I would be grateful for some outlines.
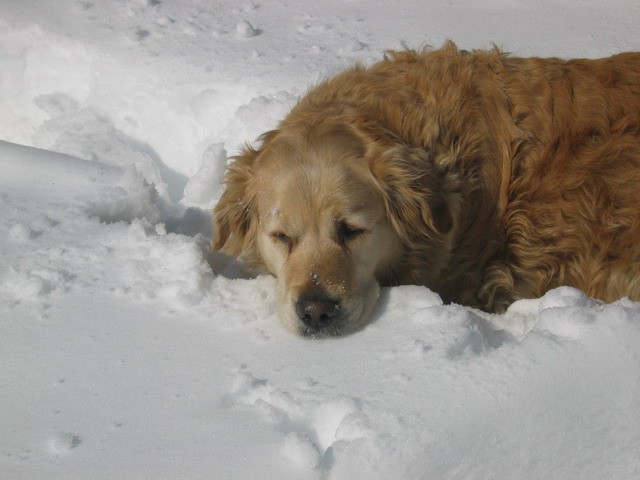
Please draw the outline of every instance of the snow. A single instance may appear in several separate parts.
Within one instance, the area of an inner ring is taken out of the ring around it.
[[[463,48],[486,48],[495,43],[519,55],[598,56],[640,48],[640,4],[626,0],[566,2],[497,0],[474,2],[243,1],[163,0],[112,1],[64,0],[53,2],[0,0],[0,295],[0,479],[125,478],[323,479],[640,478],[640,304],[624,299],[606,306],[571,288],[559,288],[538,299],[516,302],[504,316],[490,315],[456,305],[444,305],[438,295],[418,286],[383,289],[372,323],[353,336],[312,341],[291,335],[278,321],[274,305],[274,278],[253,275],[235,260],[217,254],[206,257],[212,229],[210,209],[221,193],[219,183],[227,157],[271,127],[312,84],[356,61],[374,62],[385,48],[439,44],[452,37]]]

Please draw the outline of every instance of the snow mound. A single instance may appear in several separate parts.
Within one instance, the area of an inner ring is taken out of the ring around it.
[[[247,38],[254,37],[260,34],[259,30],[255,28],[246,20],[241,20],[236,26],[236,33],[239,38]]]
[[[7,276],[1,284],[9,302],[14,303],[25,299],[65,293],[71,289],[90,289],[101,288],[142,299],[165,298],[169,301],[187,305],[203,301],[211,281],[211,272],[203,257],[211,225],[197,218],[191,209],[183,212],[167,207],[160,197],[154,185],[150,185],[132,165],[124,169],[95,161],[86,161],[66,155],[52,153],[0,142],[0,168],[13,174],[0,180],[8,207],[14,206],[14,218],[7,220],[11,251],[15,252],[7,268]],[[22,205],[19,192],[34,190],[29,210],[45,211],[65,201],[65,207],[51,215],[20,216]],[[115,259],[121,272],[106,284],[101,283],[105,278],[81,279],[77,272],[89,266],[93,272],[106,272],[114,269]],[[162,219],[176,231],[189,232],[195,240],[187,243],[168,230]],[[31,172],[37,172],[37,185],[32,184]],[[63,240],[67,234],[77,239],[71,243]],[[144,266],[138,262],[139,257],[147,259]],[[198,226],[205,231],[201,233],[193,226]]]

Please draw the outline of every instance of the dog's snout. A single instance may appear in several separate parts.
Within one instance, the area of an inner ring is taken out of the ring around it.
[[[338,315],[340,308],[339,303],[335,300],[323,295],[315,294],[309,294],[307,295],[301,295],[296,304],[296,311],[299,318],[306,325],[313,328],[321,328],[326,326],[330,323],[332,319]]]

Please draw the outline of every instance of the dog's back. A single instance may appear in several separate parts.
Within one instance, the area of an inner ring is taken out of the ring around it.
[[[507,192],[504,219],[510,268],[514,278],[514,296],[519,297],[536,296],[557,285],[572,285],[595,297],[611,301],[626,295],[639,299],[640,293],[640,54],[627,53],[604,59],[563,61],[528,59],[513,59],[507,63],[504,74],[499,74],[512,107],[512,117],[521,134],[513,147],[511,176]]]
[[[448,270],[428,284],[440,292],[446,300],[474,305],[491,311],[501,311],[515,299],[536,297],[559,285],[571,285],[608,302],[626,295],[640,300],[640,53],[625,53],[602,59],[582,59],[570,60],[512,57],[498,51],[459,52],[451,43],[440,50],[421,52],[396,52],[372,69],[378,92],[388,92],[375,102],[378,115],[408,142],[428,149],[440,167],[456,171],[480,191],[466,195],[461,227]],[[357,75],[370,75],[365,69]],[[402,92],[393,94],[393,86]]]

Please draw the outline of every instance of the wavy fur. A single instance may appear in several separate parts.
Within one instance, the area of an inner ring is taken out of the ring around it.
[[[445,300],[500,312],[516,299],[538,297],[553,286],[571,285],[607,302],[625,296],[640,300],[640,53],[625,53],[598,60],[580,59],[570,60],[512,57],[498,50],[463,52],[450,43],[438,50],[388,52],[383,60],[369,68],[356,66],[316,86],[296,105],[275,131],[265,136],[259,149],[246,148],[235,160],[225,178],[226,190],[215,210],[217,228],[213,249],[246,257],[253,266],[265,267],[264,255],[255,241],[261,227],[255,190],[246,187],[269,160],[269,144],[298,136],[301,140],[277,158],[283,169],[296,162],[323,161],[320,154],[310,154],[315,136],[330,144],[332,132],[342,132],[339,145],[354,144],[353,157],[345,156],[344,165],[366,165],[369,178],[382,201],[385,218],[398,240],[399,252],[377,267],[376,278],[380,284],[421,283],[441,294]]]

